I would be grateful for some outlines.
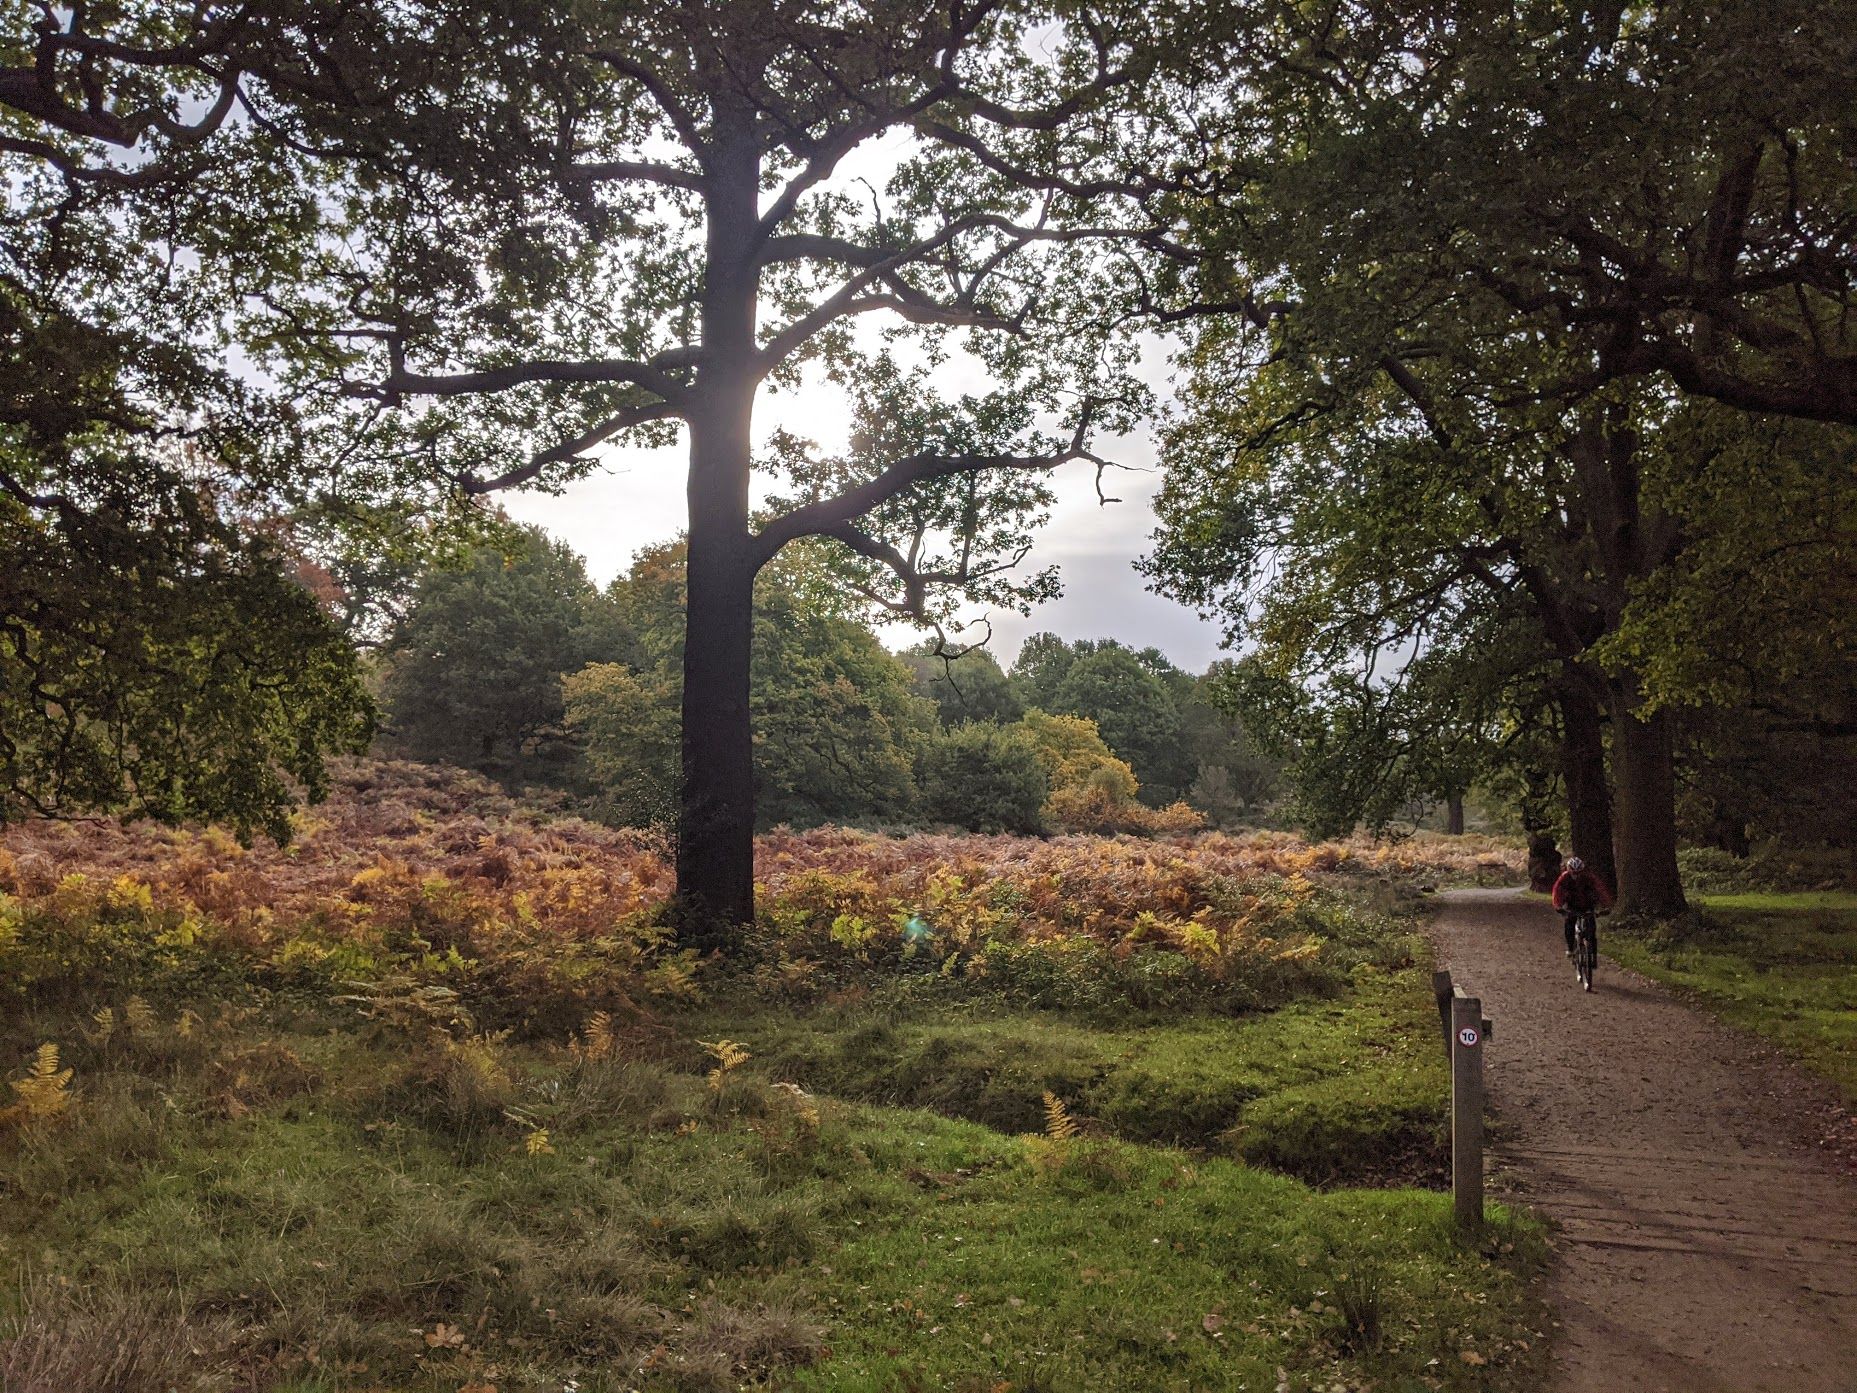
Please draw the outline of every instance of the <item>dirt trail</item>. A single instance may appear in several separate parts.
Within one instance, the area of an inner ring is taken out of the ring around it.
[[[1556,918],[1541,899],[1511,890],[1446,893],[1434,930],[1442,965],[1482,1003],[1495,1028],[1486,1057],[1488,1085],[1505,1137],[1491,1158],[1493,1191],[1524,1197],[1559,1224],[1548,1294],[1560,1323],[1554,1389],[1561,1393],[1847,1393],[1857,1388],[1857,1181],[1809,1143],[1811,1106],[1824,1092],[1771,1053],[1604,959],[1592,996],[1579,991]]]

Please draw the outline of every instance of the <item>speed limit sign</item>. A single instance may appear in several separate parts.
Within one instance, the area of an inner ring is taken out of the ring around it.
[[[1479,1042],[1481,1037],[1477,1028],[1470,1026],[1464,1026],[1458,1033],[1458,1042],[1465,1047],[1475,1047]]]

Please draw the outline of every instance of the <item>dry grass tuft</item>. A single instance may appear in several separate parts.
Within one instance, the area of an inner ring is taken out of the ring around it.
[[[117,1290],[90,1291],[55,1282],[39,1282],[25,1290],[22,1315],[0,1325],[0,1388],[7,1393],[206,1393],[232,1389],[235,1382],[228,1356],[235,1334],[228,1323],[189,1321],[178,1300]]]

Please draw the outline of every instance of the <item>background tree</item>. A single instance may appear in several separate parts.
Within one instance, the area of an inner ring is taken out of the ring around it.
[[[113,811],[166,818],[205,817],[286,837],[293,799],[323,792],[323,755],[365,747],[373,716],[351,653],[272,537],[248,524],[299,502],[311,473],[286,413],[217,366],[206,277],[187,262],[187,241],[210,216],[227,243],[243,246],[270,190],[262,177],[235,191],[212,185],[193,145],[230,110],[209,74],[218,33],[190,34],[200,18],[146,15],[117,57],[106,35],[82,32],[90,9],[11,5],[0,17],[0,523],[0,819]]]
[[[1299,621],[1282,605],[1285,642],[1304,646],[1322,632],[1318,601],[1368,622],[1351,633],[1361,653],[1403,633],[1411,645],[1475,583],[1536,628],[1561,667],[1554,682],[1577,849],[1615,844],[1626,904],[1660,914],[1684,907],[1675,854],[1674,728],[1615,635],[1636,595],[1669,571],[1690,541],[1668,505],[1705,468],[1710,450],[1691,423],[1718,418],[1679,390],[1811,415],[1836,414],[1842,331],[1811,327],[1846,299],[1849,245],[1782,231],[1808,209],[1837,226],[1841,172],[1803,151],[1849,121],[1840,75],[1795,45],[1806,31],[1839,45],[1820,14],[1781,34],[1743,6],[1614,7],[1605,17],[1555,6],[1476,9],[1474,26],[1436,24],[1421,10],[1387,3],[1338,13],[1285,12],[1271,42],[1301,56],[1233,95],[1221,181],[1242,200],[1210,199],[1194,214],[1196,311],[1227,313],[1190,351],[1207,417],[1246,416],[1225,497],[1268,488],[1287,459],[1306,538],[1329,562]],[[1286,510],[1193,508],[1186,471],[1169,566],[1192,589],[1195,548],[1208,558],[1265,555],[1272,542],[1245,530]],[[1618,817],[1603,795],[1602,719],[1611,725]],[[1260,375],[1269,407],[1229,404]],[[1775,92],[1780,71],[1805,83]]]
[[[0,498],[0,825],[21,816],[70,816],[103,810],[170,821],[206,819],[288,840],[288,814],[301,791],[316,799],[325,792],[324,756],[366,748],[374,715],[348,645],[309,592],[288,576],[275,552],[218,524],[190,491],[162,489],[131,455],[94,440],[54,463],[0,442],[0,465],[11,483],[57,491]],[[84,483],[81,505],[62,491]]]
[[[416,757],[517,772],[548,761],[537,743],[556,736],[555,763],[566,753],[557,744],[563,718],[562,678],[594,661],[624,660],[631,642],[613,605],[601,597],[575,552],[535,528],[517,530],[506,547],[484,546],[471,553],[462,569],[432,569],[418,582],[409,611],[394,628],[383,652],[385,701],[391,735]]]
[[[915,813],[914,761],[935,720],[931,703],[913,693],[909,667],[886,651],[856,615],[813,549],[797,548],[761,574],[756,586],[751,702],[757,805],[761,825],[903,820]],[[567,679],[567,718],[584,743],[587,767],[610,814],[625,822],[662,822],[674,788],[675,744],[684,641],[684,547],[679,543],[646,551],[608,595],[639,645],[631,665],[597,664]]]
[[[284,836],[288,806],[301,793],[320,796],[325,754],[365,747],[373,716],[352,653],[334,622],[345,595],[293,526],[337,494],[357,509],[433,495],[431,475],[405,462],[322,453],[288,395],[226,369],[227,264],[283,262],[300,228],[315,222],[315,194],[246,117],[246,101],[267,82],[344,98],[314,72],[312,32],[332,8],[289,0],[255,0],[236,6],[14,4],[0,8],[0,483],[6,538],[0,566],[5,803],[0,815],[110,811],[218,819]],[[335,529],[322,526],[320,552],[339,543]]]
[[[1054,693],[1051,713],[1084,717],[1094,722],[1106,745],[1131,766],[1141,785],[1143,801],[1161,807],[1181,797],[1194,772],[1181,739],[1181,720],[1170,685],[1131,650],[1113,641],[1084,642]]]
[[[593,805],[600,817],[623,826],[647,828],[674,826],[677,801],[678,700],[674,675],[656,667],[638,670],[616,662],[596,662],[566,676],[561,683],[566,724],[579,744],[584,767],[591,780]]]
[[[930,736],[920,756],[918,776],[923,817],[931,823],[945,823],[983,833],[1005,832],[1036,833],[1043,830],[1042,812],[1051,788],[1039,745],[1022,726],[974,722],[956,725]]]
[[[935,702],[941,725],[949,729],[968,722],[1009,723],[1018,719],[1025,709],[994,655],[982,646],[955,651],[952,655],[937,641],[929,641],[901,655],[912,671],[916,692]]]
[[[1081,650],[1055,633],[1040,631],[1027,637],[1022,644],[1012,666],[1010,677],[1014,692],[1023,707],[1049,711],[1055,707],[1058,689]]]
[[[1183,748],[1195,775],[1185,797],[1217,826],[1230,827],[1259,817],[1279,792],[1281,762],[1267,754],[1240,718],[1237,706],[1224,691],[1235,663],[1224,658],[1214,663],[1207,673],[1192,681],[1188,694],[1180,704]]]
[[[1180,701],[1191,694],[1194,681],[1153,648],[1137,652],[1114,640],[1063,640],[1053,633],[1036,633],[1023,643],[1010,678],[1014,692],[1025,705],[1052,714],[1082,717],[1094,723],[1111,750],[1132,767],[1142,785],[1144,801],[1159,806],[1178,800],[1197,772],[1192,752],[1183,745]]]

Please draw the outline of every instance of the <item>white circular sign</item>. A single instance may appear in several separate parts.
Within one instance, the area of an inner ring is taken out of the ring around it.
[[[1466,1026],[1459,1031],[1458,1036],[1460,1044],[1466,1047],[1472,1047],[1478,1045],[1480,1038],[1479,1031],[1474,1027]]]

